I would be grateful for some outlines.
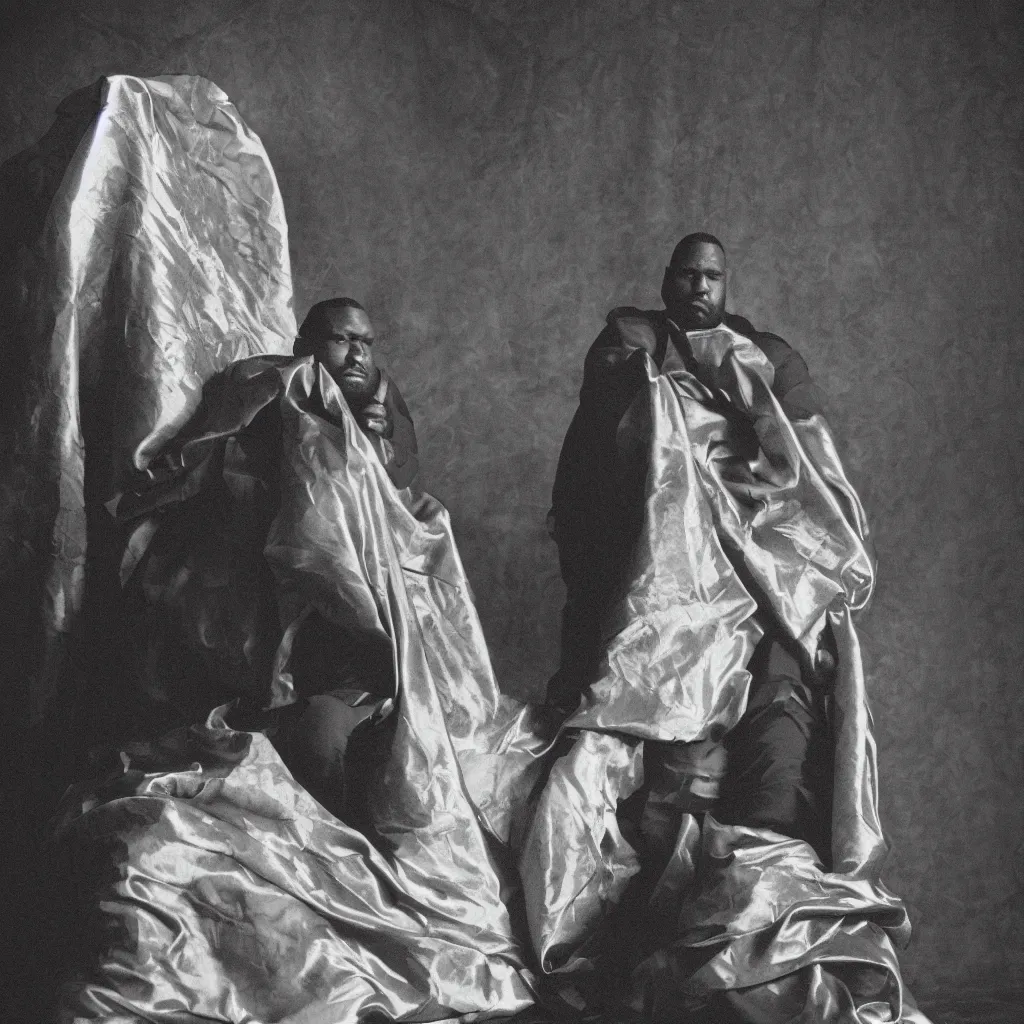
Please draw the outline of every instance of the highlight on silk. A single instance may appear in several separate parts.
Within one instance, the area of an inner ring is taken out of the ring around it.
[[[550,505],[533,509],[563,595],[558,658],[527,695],[504,692],[488,646],[487,598],[460,555],[460,493],[431,494],[447,435],[423,428],[416,381],[388,368],[390,312],[364,284],[328,275],[296,298],[283,195],[264,145],[220,87],[201,76],[109,74],[63,101],[50,132],[2,165],[6,355],[0,507],[6,693],[20,712],[10,811],[26,823],[8,842],[37,940],[6,984],[38,1022],[297,1024],[506,1020],[524,1024],[785,1024],[929,1024],[900,971],[912,935],[909,908],[882,880],[889,849],[879,812],[880,776],[858,620],[873,598],[877,562],[868,517],[840,454],[853,439],[838,437],[810,355],[734,309],[730,237],[714,219],[682,214],[662,255],[661,307],[616,306],[565,362],[582,387],[558,434],[548,431]],[[445,360],[443,343],[422,358]]]

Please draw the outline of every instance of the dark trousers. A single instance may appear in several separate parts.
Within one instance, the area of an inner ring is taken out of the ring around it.
[[[728,752],[728,764],[719,799],[712,813],[721,822],[763,828],[809,842],[827,864],[829,859],[833,773],[833,747],[824,688],[802,666],[787,643],[769,634],[758,644],[749,666],[752,678],[749,702],[744,716],[723,740]]]
[[[696,746],[648,742],[645,746],[645,773],[649,781],[630,803],[642,808],[652,791],[677,809],[698,813],[709,811],[723,823],[763,828],[810,843],[827,866],[830,858],[833,769],[833,747],[827,701],[827,684],[816,678],[797,656],[795,644],[770,626],[749,660],[751,680],[747,710],[738,724],[722,739],[729,761],[716,799],[691,791],[690,762],[695,754],[706,758],[705,752],[679,748]],[[562,667],[549,684],[548,702],[572,708],[596,671],[600,647],[597,625],[601,622],[607,580],[596,575],[571,590],[563,612]],[[677,781],[683,789],[669,795]]]

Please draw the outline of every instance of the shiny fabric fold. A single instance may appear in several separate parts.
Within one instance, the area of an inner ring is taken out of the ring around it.
[[[39,201],[39,224],[22,225],[11,288],[18,299],[10,343],[19,347],[20,380],[12,381],[4,400],[18,402],[13,439],[2,463],[3,586],[39,587],[29,604],[35,617],[23,627],[35,649],[19,654],[28,683],[29,720],[35,723],[67,707],[68,639],[78,625],[86,587],[87,509],[104,502],[173,437],[198,406],[204,380],[233,361],[259,352],[289,352],[295,333],[286,222],[277,183],[265,151],[223,92],[201,77],[175,76],[147,79],[114,74],[63,106],[52,138],[4,166],[8,186]]]
[[[89,968],[66,991],[67,1020],[104,1020],[116,1004],[144,1019],[280,1020],[301,1012],[303,1020],[434,1019],[478,1013],[509,1014],[532,1004],[532,982],[506,907],[509,882],[499,854],[546,744],[535,714],[499,695],[444,507],[430,497],[396,489],[330,376],[312,359],[262,359],[247,383],[270,377],[247,392],[263,403],[270,392],[281,423],[280,503],[264,545],[281,628],[267,707],[293,702],[286,641],[293,625],[314,609],[329,622],[385,637],[394,658],[395,691],[364,734],[363,755],[369,759],[365,825],[344,824],[302,790],[265,736],[232,730],[228,709],[173,741],[126,750],[127,771],[98,791],[81,790],[66,803],[60,842],[116,867],[115,876],[82,879],[110,944],[98,943]],[[257,417],[236,404],[237,423],[253,425]],[[245,426],[216,444],[247,440]],[[173,478],[160,487],[184,493]],[[231,529],[231,517],[208,530]],[[163,771],[144,770],[162,757]],[[223,753],[245,749],[240,761]]]
[[[180,769],[167,771],[130,770],[106,789],[89,795],[86,811],[68,821],[60,836],[88,860],[105,860],[115,869],[99,879],[83,877],[94,920],[94,942],[102,952],[65,990],[63,1020],[232,1021],[328,1020],[348,1023],[374,1016],[398,1020],[438,1019],[485,1010],[508,1013],[532,1002],[476,823],[452,788],[450,767],[395,824],[402,854],[379,852],[362,834],[329,814],[294,781],[265,736],[235,733],[216,715],[180,738]],[[468,875],[447,854],[459,845],[478,856]],[[395,795],[388,805],[393,814],[404,802]],[[421,827],[428,813],[433,827]]]
[[[83,630],[86,558],[125,586],[131,651],[109,674],[194,724],[115,748],[114,772],[67,794],[53,830],[85,929],[78,963],[62,988],[62,1021],[293,1024],[504,1018],[543,1002],[536,1015],[711,1021],[924,1022],[902,984],[894,948],[910,934],[905,908],[879,881],[886,846],[878,818],[875,751],[853,616],[869,599],[873,573],[865,517],[821,417],[791,423],[770,393],[772,368],[749,342],[725,329],[691,336],[697,372],[671,363],[649,379],[619,432],[617,458],[648,469],[643,534],[605,631],[606,653],[597,681],[562,726],[500,695],[446,510],[428,495],[394,485],[381,458],[316,360],[287,357],[294,333],[283,209],[265,153],[220,91],[202,79],[113,77],[71,113],[73,131],[46,153],[66,159],[40,235],[28,241],[21,340],[29,353],[23,424],[6,476],[32,500],[29,530],[5,503],[6,546],[39,564],[44,648],[32,667],[32,715],[60,705],[67,635],[117,627],[103,603]],[[840,661],[829,699],[835,759],[831,846],[826,864],[806,843],[689,812],[667,792],[652,801],[643,758],[651,745],[715,743],[743,716],[750,676],[747,667],[766,612],[810,655],[827,621]],[[309,696],[336,695],[348,733],[343,784],[357,795],[326,806],[299,782],[280,752],[285,718]],[[302,637],[315,621],[317,647],[346,656],[302,661]],[[110,510],[128,534],[111,540]],[[153,459],[176,434],[171,460]]]
[[[626,576],[626,585],[607,618],[605,658],[571,725],[580,728],[611,728],[658,740],[691,741],[724,734],[739,720],[744,708],[750,656],[763,631],[754,618],[761,597],[785,630],[814,654],[826,612],[834,601],[858,611],[867,603],[873,583],[873,561],[865,542],[866,520],[856,495],[846,479],[821,416],[799,422],[799,435],[771,393],[771,365],[749,340],[725,328],[689,334],[702,379],[671,365],[660,375],[648,360],[648,387],[641,391],[618,428],[620,458],[647,462],[644,524]],[[742,561],[744,580],[733,570],[732,557]]]
[[[886,846],[877,815],[877,768],[852,610],[831,593],[838,584],[850,606],[863,600],[863,582],[844,567],[868,564],[866,551],[812,559],[821,548],[792,542],[806,509],[858,508],[837,462],[816,471],[840,490],[833,503],[808,501],[750,531],[755,554],[773,544],[772,525],[786,531],[777,546],[811,565],[776,577],[821,603],[810,611],[828,617],[840,660],[831,692],[835,775],[830,863],[825,864],[805,842],[648,802],[642,815],[628,809],[644,794],[644,746],[678,734],[651,732],[657,717],[696,724],[689,737],[727,728],[714,699],[688,721],[705,691],[680,687],[690,702],[675,711],[645,691],[644,661],[606,685],[604,705],[592,692],[556,735],[542,716],[499,695],[446,512],[433,498],[396,488],[329,376],[311,359],[260,357],[231,369],[241,387],[184,440],[170,476],[136,499],[133,513],[161,520],[155,531],[142,531],[134,573],[180,578],[180,564],[149,564],[164,528],[219,481],[271,477],[239,460],[275,413],[280,499],[261,548],[276,616],[275,649],[259,698],[265,708],[286,708],[297,698],[288,637],[314,612],[335,628],[383,637],[393,657],[393,687],[360,736],[369,765],[365,820],[337,817],[299,785],[266,735],[231,727],[235,708],[217,710],[204,725],[123,749],[125,769],[102,786],[81,787],[65,801],[58,842],[80,865],[75,885],[93,923],[91,957],[64,991],[65,1020],[284,1021],[428,1020],[509,1016],[540,1001],[539,1019],[629,1012],[644,1020],[890,1022],[925,1023],[902,984],[894,946],[910,935],[906,910],[878,879]],[[713,676],[742,714],[758,603],[747,591],[717,517],[731,500],[743,516],[758,451],[724,480],[707,469],[685,431],[710,421],[715,401],[709,385],[679,376],[650,378],[646,410],[634,410],[622,450],[646,442],[653,466],[643,543],[617,613],[627,624],[608,643],[629,643],[633,617],[655,608],[677,644],[720,643],[736,671]],[[807,450],[778,428],[798,460],[761,487],[767,498],[799,488]],[[229,542],[236,519],[206,520],[212,543],[192,547],[191,571]],[[799,425],[817,458],[833,450],[821,421]],[[686,639],[721,614],[726,627]],[[692,663],[647,658],[653,671]],[[819,572],[829,584],[807,589],[802,580]],[[235,496],[248,502],[262,485],[247,484]],[[738,362],[739,385],[758,393]],[[626,661],[607,658],[607,675]]]
[[[879,880],[886,847],[877,812],[877,766],[859,647],[851,616],[869,600],[874,570],[863,510],[841,467],[826,423],[818,416],[792,424],[770,392],[771,366],[748,340],[724,328],[688,335],[698,365],[695,374],[669,362],[660,376],[648,360],[648,381],[618,427],[618,457],[627,465],[640,458],[647,466],[643,527],[622,588],[605,622],[605,656],[579,707],[567,720],[573,745],[556,762],[525,835],[519,862],[535,954],[546,973],[576,978],[569,1004],[607,1003],[609,964],[615,964],[622,980],[615,995],[644,1020],[757,1021],[811,1020],[855,1024],[924,1020],[903,988],[894,946],[910,939],[907,911]],[[734,726],[746,708],[750,661],[764,611],[811,656],[828,622],[840,663],[829,694],[834,770],[830,856],[825,864],[808,844],[764,829],[719,823],[712,809],[699,817],[648,797],[643,815],[628,810],[630,794],[643,786],[643,747],[654,742],[718,740]],[[604,778],[594,777],[596,747],[630,749],[635,766],[625,789],[617,762],[608,759]],[[601,850],[595,862],[580,861],[578,850]],[[575,866],[575,887],[564,878],[566,865]]]

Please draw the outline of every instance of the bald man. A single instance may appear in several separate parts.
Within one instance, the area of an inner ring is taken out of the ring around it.
[[[561,667],[549,686],[549,702],[572,708],[595,677],[603,651],[602,630],[610,602],[623,579],[643,521],[646,464],[623,465],[617,454],[616,434],[644,379],[639,353],[644,350],[658,369],[696,369],[687,333],[724,326],[750,339],[774,367],[772,391],[791,421],[822,413],[821,397],[801,356],[777,335],[755,330],[746,318],[727,311],[727,260],[722,242],[704,232],[686,235],[674,249],[662,282],[663,311],[616,307],[586,356],[580,402],[562,447],[553,492],[552,525],[567,595],[563,613]],[[831,761],[823,681],[835,661],[828,634],[813,663],[785,633],[751,580],[743,581],[759,604],[758,621],[765,633],[748,666],[752,676],[746,715],[720,743],[718,736],[697,745],[648,742],[644,755],[648,789],[681,789],[670,797],[677,806],[694,812],[711,809],[721,822],[763,827],[810,842],[819,852],[827,851],[831,796]]]

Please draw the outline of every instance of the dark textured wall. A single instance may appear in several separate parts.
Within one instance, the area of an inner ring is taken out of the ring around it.
[[[918,932],[904,960],[909,980],[925,992],[987,978],[1020,979],[1024,957],[1024,755],[1021,502],[1022,151],[1021,22],[1016,3],[606,0],[214,0],[159,3],[80,0],[1,23],[0,160],[42,135],[60,98],[105,73],[200,73],[224,87],[265,143],[278,174],[289,217],[298,309],[337,291],[363,298],[384,330],[382,349],[418,418],[426,484],[450,507],[501,678],[518,693],[537,689],[555,664],[561,585],[544,521],[560,440],[573,411],[583,352],[614,304],[654,305],[664,259],[682,232],[704,228],[721,235],[731,252],[733,308],[792,341],[832,397],[832,418],[876,529],[882,583],[863,629],[880,749],[883,813],[894,844],[888,880],[908,900]]]

